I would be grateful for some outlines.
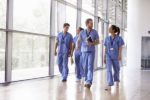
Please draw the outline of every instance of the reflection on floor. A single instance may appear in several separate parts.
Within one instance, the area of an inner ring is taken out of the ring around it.
[[[116,88],[115,85],[112,89],[111,92],[107,92],[104,90],[105,84],[105,79],[106,75],[105,70],[101,71],[98,71],[94,73],[94,80],[93,85],[90,90],[85,88],[84,87],[82,82],[80,83],[75,82],[75,77],[74,75],[70,75],[67,83],[63,83],[61,82],[59,77],[56,77],[51,79],[47,78],[29,81],[25,81],[21,82],[13,83],[8,86],[0,86],[0,100],[150,100],[150,73],[149,71],[142,71],[139,69],[130,69],[126,67],[122,69],[121,74],[121,81],[120,88]]]

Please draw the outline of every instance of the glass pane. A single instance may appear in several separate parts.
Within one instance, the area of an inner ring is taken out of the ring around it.
[[[87,18],[92,18],[94,22],[94,16],[88,14],[84,12],[82,12],[81,20],[82,22],[81,23],[81,27],[86,28],[85,22]]]
[[[18,80],[20,80],[34,78],[46,76],[48,76],[48,72],[49,58],[49,39],[48,37],[44,37],[31,35],[26,35],[19,33],[13,33],[13,55],[12,72],[12,79],[13,81]]]
[[[57,2],[56,5],[56,9],[55,7],[56,11],[56,16],[55,17],[56,21],[55,19],[56,24],[55,22],[56,28],[55,26],[56,30],[55,29],[56,33],[55,35],[57,36],[57,34],[63,30],[63,25],[66,21],[66,5],[65,5],[61,3]]]
[[[125,11],[123,14],[123,27],[126,31],[127,27],[127,13]]]
[[[110,23],[111,24],[115,24],[115,1],[109,0],[108,4],[109,8],[108,6],[109,13],[108,15]]]
[[[5,28],[6,26],[6,0],[0,0],[0,28]]]
[[[64,0],[74,5],[77,5],[77,0]]]
[[[27,31],[30,32],[35,32],[43,34],[49,34],[50,24],[50,4],[51,0],[14,0],[14,18],[13,16],[14,22],[13,20],[14,25],[13,25],[15,30]]]
[[[71,7],[67,6],[66,9],[66,23],[67,21],[70,25],[69,33],[70,32],[74,37],[76,34],[76,26],[77,14],[77,10]]]
[[[116,11],[117,9],[116,13],[117,11],[116,16],[116,25],[118,25],[121,29],[122,25],[121,26],[122,22],[122,13],[121,8],[117,7]]]
[[[76,33],[75,34],[76,30],[76,26],[77,14],[77,10],[76,9],[69,6],[63,5],[65,4],[59,3],[57,2],[56,8],[57,6],[56,11],[57,11],[55,21],[56,21],[55,25],[56,23],[56,30],[55,30],[56,32],[55,36],[57,36],[57,34],[63,30],[63,24],[66,22],[70,24],[70,27],[69,32],[72,33],[73,37]],[[63,13],[62,11],[63,9]]]
[[[4,78],[5,72],[4,74],[5,70],[5,46],[6,34],[4,32],[0,32],[0,83],[4,82]]]
[[[103,13],[106,13],[104,11],[103,2],[105,1],[101,0],[98,0],[98,16],[102,18],[103,18]]]
[[[91,13],[94,14],[94,1],[96,0],[82,0],[82,7],[85,11],[86,10]]]

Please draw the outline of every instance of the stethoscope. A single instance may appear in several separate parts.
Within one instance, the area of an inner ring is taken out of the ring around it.
[[[86,33],[87,37],[89,37],[91,33],[92,29],[89,33],[86,29]]]
[[[65,39],[67,35],[67,32],[65,36],[63,32],[62,37],[62,43],[66,42],[65,41]]]
[[[113,47],[115,39],[116,39],[116,34],[115,36],[112,40],[112,37],[110,36],[111,48]]]

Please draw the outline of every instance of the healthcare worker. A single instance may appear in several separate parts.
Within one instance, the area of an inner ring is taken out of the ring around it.
[[[76,76],[76,80],[77,82],[81,80],[82,77],[84,77],[84,73],[82,65],[82,60],[81,55],[82,57],[81,48],[78,48],[77,43],[78,38],[81,31],[83,31],[83,28],[80,27],[78,28],[76,33],[77,33],[73,40],[73,48],[75,59],[75,68]],[[81,47],[81,42],[80,45]],[[74,52],[74,50],[75,50],[75,51]]]
[[[85,23],[87,28],[80,33],[78,40],[78,45],[79,45],[81,41],[82,43],[81,47],[82,57],[82,64],[84,68],[85,78],[85,87],[90,88],[92,84],[93,78],[93,70],[94,66],[95,52],[95,45],[98,45],[99,43],[99,36],[96,30],[94,29],[93,28],[93,20],[89,18],[90,19],[87,19]]]
[[[73,39],[71,34],[68,32],[70,25],[68,23],[64,23],[63,27],[63,31],[59,33],[56,40],[55,49],[55,55],[57,55],[57,61],[59,69],[60,74],[61,72],[62,78],[62,82],[66,82],[67,81],[68,71],[69,73],[68,64],[68,57],[71,56],[72,58],[71,52]],[[57,49],[58,46],[58,50]],[[58,53],[56,52],[58,51]]]
[[[107,85],[105,89],[105,90],[109,91],[107,90],[111,90],[111,86],[113,86],[115,81],[116,83],[116,85],[119,86],[120,78],[119,80],[120,68],[119,62],[121,59],[122,47],[124,44],[124,43],[123,39],[119,36],[120,32],[120,29],[115,25],[111,25],[111,27],[109,29],[110,36],[106,37],[104,44],[105,46],[105,53],[104,62],[106,63],[107,73]],[[114,70],[114,74],[112,73],[112,69]]]

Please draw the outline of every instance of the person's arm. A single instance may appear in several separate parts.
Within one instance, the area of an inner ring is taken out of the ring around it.
[[[71,58],[71,64],[75,63],[74,62],[73,58],[73,54],[75,47],[75,45],[73,41],[72,44],[71,49],[72,47],[71,52],[71,56],[70,54]]]
[[[75,43],[73,41],[72,46],[72,50],[71,54],[72,56],[75,49]]]
[[[77,49],[81,48],[80,47],[81,40],[81,36],[79,36],[77,40]]]
[[[104,49],[104,62],[106,65],[106,46]]]
[[[119,45],[119,55],[118,59],[121,60],[122,60],[122,48],[124,44],[124,42],[122,38],[120,36]]]
[[[89,42],[89,45],[94,45],[94,46],[99,44],[100,43],[99,39],[96,40],[92,42]]]
[[[106,65],[106,58],[107,46],[107,42],[106,44],[107,39],[107,37],[104,42],[104,62]]]
[[[70,42],[69,47],[69,56],[72,57],[72,51],[73,53],[72,49],[73,50],[72,46],[72,42]]]
[[[58,39],[55,44],[55,50],[54,55],[56,56],[57,55],[57,51],[58,43]]]
[[[73,42],[73,38],[72,35],[70,40],[69,47],[69,56],[71,56],[72,58],[73,54],[73,47],[72,46]]]
[[[119,60],[122,60],[122,45],[119,49]]]
[[[93,46],[100,44],[99,36],[97,32],[98,31],[94,31],[96,32],[96,37],[95,41],[87,43],[90,45],[95,45]]]

